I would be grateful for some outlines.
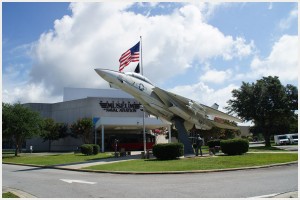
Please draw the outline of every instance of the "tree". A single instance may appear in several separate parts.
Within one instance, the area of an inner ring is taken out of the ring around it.
[[[80,119],[73,123],[70,128],[72,133],[73,133],[75,137],[79,136],[82,137],[84,143],[86,144],[90,143],[90,134],[92,131],[93,126],[93,122],[91,118],[82,118],[84,119]]]
[[[298,114],[294,114],[294,116],[292,117],[290,122],[289,133],[298,133]]]
[[[12,105],[7,103],[2,103],[2,116],[3,134],[7,137],[9,137],[13,139],[15,144],[15,156],[17,156],[19,151],[19,149],[22,145],[23,141],[41,133],[42,123],[42,119],[38,113],[30,109],[25,107],[19,103],[16,103]]]
[[[233,112],[238,114],[238,116],[247,121],[252,120],[255,124],[255,130],[258,130],[262,132],[264,136],[266,146],[270,146],[270,138],[271,134],[276,134],[280,133],[279,130],[284,132],[288,131],[290,124],[291,119],[294,115],[296,110],[298,110],[298,88],[292,85],[288,85],[285,87],[282,85],[278,77],[267,76],[269,77],[264,77],[255,83],[247,83],[243,82],[240,89],[236,89],[232,91],[233,99],[229,100],[227,110],[231,113]]]
[[[41,136],[44,140],[44,142],[48,140],[49,144],[49,151],[51,151],[51,147],[52,141],[57,140],[61,138],[63,138],[67,136],[68,127],[67,124],[61,123],[56,123],[53,119],[49,118],[45,119],[44,118],[43,128],[43,132],[42,130]]]
[[[199,133],[204,139],[207,142],[213,138],[214,139],[232,139],[241,134],[240,130],[238,129],[227,129],[216,127],[212,127],[211,129],[207,130],[197,130],[196,133]],[[226,124],[237,127],[237,125],[235,122],[231,122],[227,120],[223,120],[223,123]]]

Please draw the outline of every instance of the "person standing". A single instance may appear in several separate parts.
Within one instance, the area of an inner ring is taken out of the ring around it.
[[[200,150],[200,154],[202,157],[202,149],[203,141],[199,134],[197,134],[196,143],[196,156],[198,156],[199,152],[199,148]]]

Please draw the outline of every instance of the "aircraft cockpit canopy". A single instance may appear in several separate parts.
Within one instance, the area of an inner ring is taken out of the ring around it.
[[[127,72],[124,74],[126,74],[133,77],[141,80],[148,83],[148,84],[153,85],[151,81],[147,78],[139,74],[132,72]]]

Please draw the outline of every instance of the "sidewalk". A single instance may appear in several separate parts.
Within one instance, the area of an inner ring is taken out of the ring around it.
[[[88,161],[79,163],[67,164],[59,165],[55,165],[56,168],[73,169],[78,169],[92,166],[97,165],[107,164],[112,163],[121,162],[129,160],[140,159],[141,157],[141,153],[139,152],[132,152],[133,155],[126,156],[120,157],[116,157],[112,158],[102,159],[95,161]]]
[[[6,187],[2,187],[2,193],[10,192],[16,195],[20,198],[38,198],[28,193],[17,189]],[[273,196],[269,196],[261,197],[262,198],[298,198],[298,191],[293,191],[295,192],[288,192],[280,194],[278,194]]]
[[[17,189],[6,187],[2,187],[2,193],[4,193],[9,192],[14,194],[20,198],[36,198],[36,197],[28,193]]]
[[[298,198],[298,191],[293,191],[295,192],[289,192],[280,194],[272,197],[273,198]]]

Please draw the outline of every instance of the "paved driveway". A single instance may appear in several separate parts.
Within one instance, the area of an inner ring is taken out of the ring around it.
[[[298,151],[298,145],[281,145],[277,146],[274,146],[274,147],[289,151]]]

